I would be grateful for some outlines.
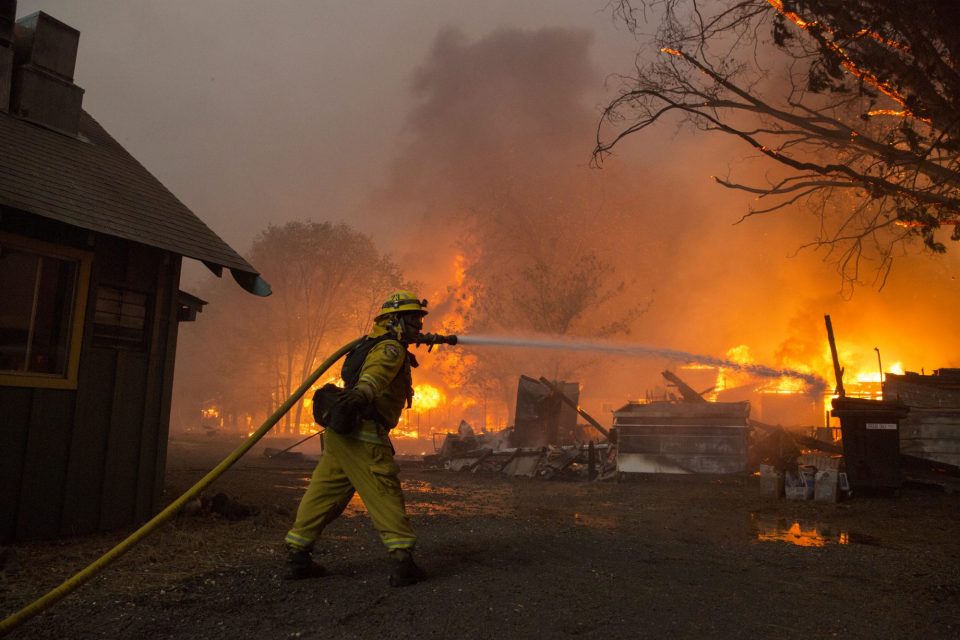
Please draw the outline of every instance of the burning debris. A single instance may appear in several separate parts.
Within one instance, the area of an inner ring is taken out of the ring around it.
[[[501,473],[510,476],[551,479],[594,479],[597,475],[598,455],[613,448],[610,444],[596,444],[593,429],[608,438],[609,431],[577,407],[575,399],[579,396],[579,384],[575,382],[551,382],[542,377],[538,380],[521,375],[518,387],[514,427],[498,432],[483,432],[478,436],[467,422],[461,421],[457,433],[447,433],[437,454],[424,457],[427,468],[476,472],[480,471]],[[584,416],[591,425],[577,424],[577,414]]]
[[[632,401],[613,411],[613,426],[608,430],[576,405],[580,385],[520,376],[515,425],[501,432],[476,434],[470,425],[462,421],[457,433],[447,433],[438,454],[425,458],[429,468],[474,472],[492,472],[516,477],[612,480],[638,473],[687,474],[738,474],[758,470],[763,495],[833,502],[851,495],[853,491],[894,490],[902,484],[901,457],[911,469],[909,480],[934,482],[951,491],[955,483],[944,479],[930,480],[931,462],[943,469],[960,471],[951,461],[956,460],[959,429],[953,428],[935,438],[936,428],[960,423],[960,370],[945,369],[932,376],[888,374],[884,390],[901,398],[896,401],[842,397],[834,399],[834,414],[841,422],[842,446],[835,441],[835,429],[811,427],[790,430],[751,419],[750,401],[718,402],[704,397],[714,389],[698,392],[672,371],[661,372],[666,382],[677,391],[665,393],[663,398]],[[900,445],[905,433],[908,439],[911,455],[901,456]],[[914,419],[906,418],[914,409],[902,400],[920,408]],[[575,424],[578,414],[590,424]],[[910,426],[900,433],[899,422]]]

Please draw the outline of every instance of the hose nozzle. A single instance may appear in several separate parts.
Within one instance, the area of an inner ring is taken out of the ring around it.
[[[458,339],[456,335],[445,335],[429,333],[424,333],[418,335],[414,342],[417,347],[421,345],[428,345],[428,351],[431,351],[434,346],[440,344],[455,345],[458,343]]]

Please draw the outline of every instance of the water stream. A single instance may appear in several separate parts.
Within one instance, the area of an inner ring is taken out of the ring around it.
[[[585,341],[549,338],[510,337],[478,335],[458,335],[458,344],[466,346],[493,346],[513,348],[559,349],[564,350],[613,353],[630,357],[641,357],[660,358],[688,363],[697,363],[746,372],[763,378],[777,378],[788,377],[802,380],[811,387],[810,392],[819,392],[826,388],[827,384],[825,380],[815,374],[789,369],[780,369],[757,364],[742,363],[706,355],[694,354],[677,350],[597,341]]]

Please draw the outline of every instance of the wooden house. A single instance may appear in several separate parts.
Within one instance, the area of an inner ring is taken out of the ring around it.
[[[183,256],[201,261],[218,275],[227,268],[241,286],[258,295],[269,295],[269,288],[253,267],[214,233],[82,110],[83,90],[72,82],[80,32],[40,12],[15,22],[15,1],[0,0],[0,542],[85,533],[130,525],[151,517],[161,505],[178,321],[192,320],[205,302],[178,289]]]

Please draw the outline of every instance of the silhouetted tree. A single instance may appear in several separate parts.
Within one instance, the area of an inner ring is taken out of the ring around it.
[[[371,319],[387,294],[402,284],[401,272],[389,257],[381,254],[370,237],[342,224],[295,221],[265,229],[254,241],[248,258],[271,284],[274,292],[268,299],[255,300],[235,287],[217,286],[208,308],[199,318],[198,331],[184,354],[189,370],[183,377],[194,393],[218,399],[225,412],[235,415],[259,413],[271,409],[287,398],[330,352],[369,329]],[[284,418],[284,429],[290,433],[302,420],[302,402]],[[204,370],[215,375],[197,375]]]
[[[698,129],[728,133],[781,167],[761,184],[731,178],[715,178],[722,186],[754,193],[766,204],[752,208],[745,218],[800,204],[821,214],[821,232],[812,245],[825,247],[835,257],[846,283],[856,282],[863,258],[878,259],[877,278],[882,287],[897,251],[906,250],[905,241],[917,236],[934,252],[946,251],[938,229],[952,226],[951,241],[960,239],[960,37],[956,3],[925,0],[911,2],[819,0],[726,0],[710,3],[693,0],[613,1],[613,10],[636,34],[647,21],[658,20],[655,42],[659,54],[646,63],[641,52],[635,77],[624,78],[622,93],[607,106],[598,130],[594,159],[599,162],[623,139],[675,115]]]
[[[633,321],[649,307],[652,294],[639,302],[632,296],[633,284],[624,280],[613,263],[580,236],[584,225],[577,218],[577,209],[559,206],[551,216],[549,205],[515,209],[512,202],[501,208],[493,207],[478,214],[463,245],[468,261],[465,280],[457,293],[463,327],[449,330],[463,330],[467,333],[505,336],[576,337],[602,338],[626,334]],[[512,349],[486,349],[474,356],[446,358],[448,379],[458,378],[462,386],[484,395],[499,396],[509,409],[514,404],[518,373],[568,380],[582,372],[594,358],[562,351],[541,353]]]

